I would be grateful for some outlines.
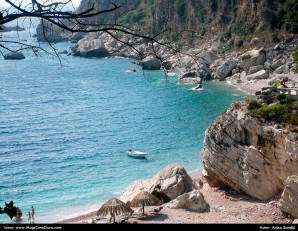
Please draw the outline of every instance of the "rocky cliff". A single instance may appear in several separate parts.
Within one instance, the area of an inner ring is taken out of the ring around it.
[[[171,30],[163,36],[175,41],[182,37],[189,40],[191,42],[213,37],[224,40],[230,40],[233,42],[238,42],[238,47],[243,43],[238,41],[240,38],[245,42],[247,36],[249,42],[254,35],[262,32],[265,46],[269,41],[277,40],[286,31],[294,33],[298,32],[297,16],[295,12],[297,8],[298,4],[295,0],[276,0],[272,1],[266,0],[230,0],[226,1],[208,0],[121,0],[116,1],[106,0],[82,0],[78,11],[81,12],[88,9],[94,4],[96,9],[101,10],[111,8],[111,1],[122,7],[118,10],[108,14],[104,14],[89,20],[101,23],[114,22],[117,20],[117,23],[131,26],[136,25],[141,28],[148,34],[155,34],[166,28]]]
[[[216,120],[207,130],[202,155],[204,163],[204,168],[203,175],[211,186],[215,186],[226,185],[240,192],[243,192],[251,196],[262,200],[266,200],[271,198],[285,189],[285,183],[289,176],[298,175],[298,132],[297,127],[283,126],[279,125],[259,119],[248,114],[245,103],[236,102],[227,112]]]
[[[164,39],[168,39],[182,46],[196,44],[211,39],[215,39],[229,42],[228,48],[232,46],[239,47],[248,44],[254,37],[258,37],[260,42],[265,46],[270,45],[270,42],[277,42],[281,39],[288,33],[298,33],[298,20],[296,12],[298,5],[297,1],[293,0],[230,0],[226,1],[208,0],[122,0],[115,1],[106,0],[82,0],[77,12],[84,12],[94,6],[97,11],[110,9],[114,1],[120,8],[115,11],[98,15],[92,18],[85,19],[85,23],[93,23],[97,24],[114,23],[120,25],[137,29],[139,33],[152,36],[166,29],[168,31],[159,36]],[[41,36],[40,41],[44,41],[42,33],[36,33]]]

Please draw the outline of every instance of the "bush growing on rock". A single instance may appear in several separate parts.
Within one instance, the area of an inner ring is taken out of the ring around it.
[[[248,110],[252,111],[260,109],[262,106],[260,103],[254,100],[255,101],[251,101],[248,106],[248,108],[247,106]]]
[[[285,122],[289,121],[290,117],[289,108],[285,105],[279,104],[275,104],[277,105],[269,106],[267,105],[262,107],[257,110],[257,114],[261,116],[263,118],[270,120],[274,120],[278,122]]]
[[[277,96],[277,100],[281,103],[279,104],[287,105],[291,106],[294,101],[290,96],[284,94],[280,94]]]

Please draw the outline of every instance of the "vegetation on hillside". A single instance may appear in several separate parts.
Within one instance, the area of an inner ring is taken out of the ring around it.
[[[294,62],[295,64],[295,68],[294,70],[297,74],[298,72],[298,47],[297,45],[296,51],[293,55]]]
[[[149,33],[154,33],[166,28],[171,28],[171,31],[166,35],[174,40],[175,36],[183,30],[185,34],[191,30],[196,32],[196,38],[203,38],[209,35],[220,35],[224,41],[234,40],[234,47],[239,49],[244,45],[246,36],[250,36],[256,33],[261,33],[266,31],[278,33],[277,30],[285,29],[291,33],[298,33],[298,0],[276,0],[272,1],[266,0],[251,0],[247,1],[241,0],[229,0],[225,1],[211,0],[157,0],[143,1],[129,0],[121,2],[122,8],[125,13],[117,15],[118,22],[125,24],[140,26]],[[278,36],[273,36],[271,40],[278,40]],[[211,29],[216,30],[216,34]],[[104,2],[108,0],[100,0]]]
[[[260,103],[254,100],[249,101],[248,109],[253,115],[258,117],[263,118],[269,121],[274,121],[280,123],[287,123],[295,125],[298,125],[298,116],[297,112],[298,108],[298,105],[294,103],[293,99],[289,96],[284,94],[280,94],[276,97],[277,102],[271,105],[264,104],[260,104]]]

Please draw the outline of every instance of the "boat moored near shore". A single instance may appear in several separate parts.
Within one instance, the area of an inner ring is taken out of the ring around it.
[[[129,150],[127,153],[128,156],[136,158],[147,158],[145,157],[149,154],[148,153],[139,151]]]

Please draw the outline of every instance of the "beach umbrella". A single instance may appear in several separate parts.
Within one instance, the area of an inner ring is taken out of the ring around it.
[[[145,215],[144,208],[146,206],[153,206],[161,204],[161,201],[156,197],[148,192],[144,191],[142,191],[134,197],[130,204],[131,207],[142,207],[143,213],[143,215]]]
[[[116,198],[113,198],[109,200],[101,206],[97,213],[97,215],[106,216],[109,214],[113,217],[113,224],[115,221],[115,215],[118,215],[132,211],[130,210],[132,209],[125,204],[125,203],[120,200]]]

